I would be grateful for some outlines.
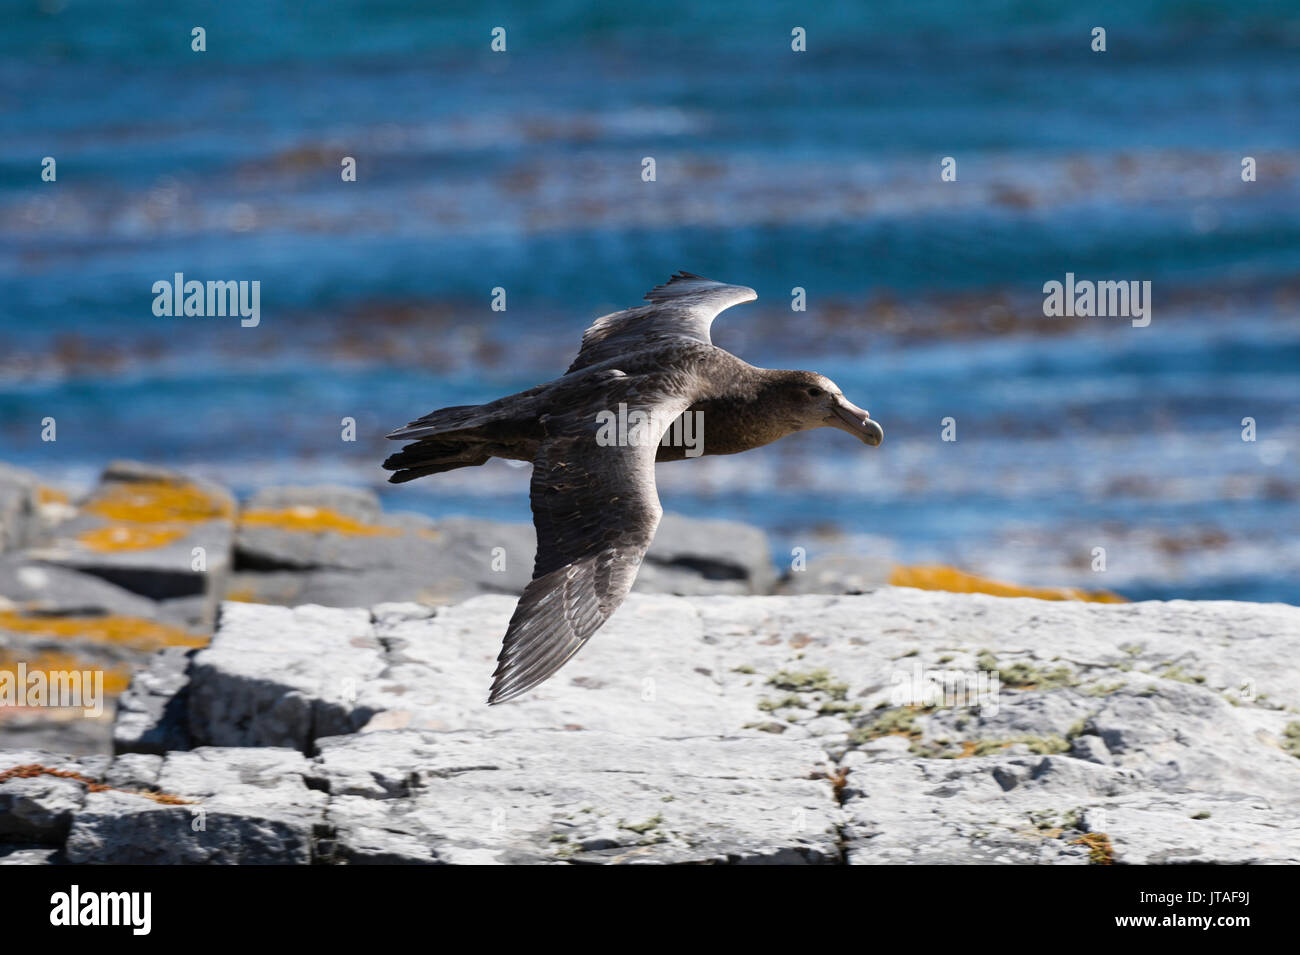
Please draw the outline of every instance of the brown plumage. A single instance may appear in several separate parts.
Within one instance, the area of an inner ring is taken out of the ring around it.
[[[762,446],[797,431],[826,426],[842,429],[878,446],[884,433],[865,411],[848,402],[834,383],[813,372],[759,369],[712,345],[709,328],[719,311],[757,298],[755,291],[680,272],[644,296],[649,304],[603,316],[585,332],[580,353],[562,378],[486,404],[440,409],[388,434],[389,438],[413,441],[384,462],[394,484],[461,467],[481,465],[494,456],[533,462],[530,495],[538,542],[534,573],[511,617],[488,702],[500,703],[525,693],[552,675],[598,630],[626,598],[662,515],[655,485],[655,462],[693,457],[682,444],[659,444],[665,432],[684,412],[699,413],[703,426],[702,454],[731,454]],[[646,427],[625,429],[623,444],[610,442],[609,420],[621,410],[630,422],[642,411]]]

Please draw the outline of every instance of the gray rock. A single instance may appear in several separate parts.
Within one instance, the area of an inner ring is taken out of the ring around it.
[[[857,752],[878,758],[891,756],[900,757],[909,755],[910,745],[906,737],[898,735],[888,735],[866,740],[858,745]]]
[[[353,861],[543,860],[538,841],[566,834],[535,820],[536,831],[512,842],[451,833],[420,809],[408,828],[394,827],[392,800],[422,800],[422,769],[444,733],[465,741],[463,766],[484,773],[519,769],[498,759],[517,734],[558,730],[552,750],[572,762],[549,778],[535,762],[528,772],[558,792],[582,760],[563,743],[616,733],[628,747],[671,739],[688,760],[697,739],[757,740],[815,749],[847,771],[844,838],[854,862],[1090,862],[1102,838],[1116,861],[1183,858],[1175,827],[1191,825],[1199,804],[1255,802],[1263,808],[1199,829],[1214,836],[1194,844],[1205,861],[1284,861],[1294,852],[1297,762],[1280,747],[1290,715],[1276,704],[1300,697],[1300,608],[1229,603],[1106,605],[1066,604],[887,588],[859,597],[691,598],[637,595],[557,678],[510,706],[485,707],[482,696],[513,600],[487,596],[435,611],[416,604],[385,604],[370,614],[305,607],[284,618],[250,606],[219,629],[209,654],[214,699],[239,702],[231,713],[209,707],[193,714],[208,739],[229,732],[248,745],[322,746],[338,859]],[[943,700],[898,722],[907,711],[889,702],[899,671],[979,670],[991,658],[1008,681],[993,701]],[[311,715],[319,707],[361,753],[370,737],[419,739],[417,759],[388,753],[341,779],[342,742],[322,740]],[[603,816],[564,843],[575,858],[626,852],[629,841]],[[1114,808],[1169,813],[1169,833],[1142,835],[1137,815],[1118,815],[1125,828],[1109,831],[1087,824]],[[1235,687],[1247,679],[1258,697],[1243,701]],[[1272,847],[1260,843],[1261,825],[1275,829]],[[273,718],[287,708],[297,721]]]
[[[93,575],[66,567],[32,560],[18,554],[0,555],[0,597],[6,598],[20,611],[50,616],[89,616],[112,615],[155,619],[158,615],[158,606],[154,601]]]
[[[104,529],[105,523],[92,515],[78,515],[60,528],[60,535],[50,546],[31,551],[31,555],[49,563],[59,564],[102,578],[127,590],[154,600],[201,597],[207,600],[197,616],[210,624],[218,594],[224,589],[232,534],[230,526],[214,522],[181,527],[181,536],[158,546],[138,549],[100,551],[87,549],[79,540],[80,535]],[[195,548],[201,548],[206,555],[206,571],[197,571],[193,567]],[[186,616],[192,619],[196,616],[191,610]]]
[[[442,576],[431,577],[430,581],[440,587],[458,593],[457,600],[480,594],[519,594],[531,578],[536,548],[536,537],[533,525],[458,518],[446,518],[437,522],[434,528],[440,540],[444,566],[442,570],[449,584],[442,584]]]
[[[9,865],[48,865],[59,864],[61,857],[61,850],[44,847],[38,847],[22,845],[0,845],[0,866]]]
[[[1104,742],[1114,765],[1138,769],[1150,784],[1169,792],[1212,791],[1257,796],[1286,805],[1296,798],[1300,762],[1271,742],[1264,713],[1244,711],[1227,703],[1221,695],[1207,688],[1174,681],[1164,681],[1143,690],[1125,689],[1106,698],[1086,726]],[[1278,713],[1274,722],[1280,739],[1287,715]],[[1205,786],[1210,779],[1215,783],[1213,788]]]
[[[734,521],[693,519],[668,512],[663,516],[653,542],[647,553],[634,588],[638,593],[669,593],[681,595],[730,594],[765,594],[771,592],[775,579],[769,540],[760,528]]]
[[[238,601],[291,606],[314,604],[332,607],[365,606],[374,603],[415,601],[431,606],[445,605],[485,593],[515,593],[516,580],[493,574],[487,567],[476,575],[474,567],[463,564],[440,571],[426,564],[359,570],[318,569],[301,571],[242,572],[232,576],[229,594]]]
[[[86,788],[75,780],[46,776],[25,779],[12,779],[0,784],[0,839],[59,845],[67,832],[73,812],[81,807]]]
[[[37,536],[41,526],[39,511],[39,481],[34,474],[0,463],[0,552],[18,550],[31,544]]]
[[[189,731],[197,745],[240,746],[288,746],[304,751],[316,737],[356,731],[370,719],[374,711],[357,697],[360,686],[377,681],[385,665],[382,649],[373,632],[369,612],[307,606],[293,609],[236,603],[224,604],[219,629],[226,637],[197,653],[190,666]]]
[[[1072,739],[1070,754],[1076,758],[1095,763],[1104,764],[1110,764],[1112,761],[1110,753],[1101,737],[1090,735],[1082,735]]]
[[[216,606],[220,602],[214,598],[219,594],[204,593],[187,596],[158,600],[155,605],[157,609],[156,618],[159,622],[183,629],[197,634],[210,633],[215,623]]]
[[[839,861],[836,831],[838,812],[828,782],[810,778],[826,761],[816,745],[768,738],[674,740],[585,732],[516,730],[501,734],[392,732],[322,740],[317,770],[331,792],[327,814],[335,862],[362,863],[498,862],[733,863],[814,863]]]
[[[259,526],[240,523],[236,546],[236,572],[228,592],[243,601],[292,605],[307,603],[344,607],[391,601],[417,601],[431,605],[446,604],[484,593],[520,593],[530,578],[536,538],[532,526],[453,518],[436,523],[419,515],[390,514],[366,523],[358,532],[297,530],[284,526]]]
[[[783,594],[865,594],[888,585],[893,564],[890,560],[855,554],[832,554],[810,556],[803,570],[790,570],[782,578],[776,591]]]
[[[1155,793],[1132,794],[1088,809],[1084,819],[1091,831],[1104,832],[1111,846],[1115,863],[1147,865],[1174,864],[1295,864],[1300,861],[1300,835],[1294,825],[1279,825],[1277,804],[1255,797]]]
[[[128,591],[157,601],[200,597],[198,620],[210,626],[228,572],[233,533],[234,500],[224,488],[169,470],[131,462],[115,462],[106,469],[99,483],[76,515],[59,526],[49,543],[28,552],[30,558],[97,576]],[[202,557],[196,570],[196,548],[201,548]]]
[[[134,754],[86,766],[114,790],[0,788],[24,807],[20,831],[0,834],[6,844],[57,846],[67,824],[66,861],[371,863],[786,862],[1047,864],[1300,863],[1300,763],[1283,748],[1300,694],[1300,607],[1232,603],[1072,604],[884,588],[863,597],[676,597],[636,594],[562,673],[519,702],[488,708],[482,700],[513,599],[491,595],[436,609],[409,601],[360,610],[227,604],[213,644],[194,658],[188,708],[195,741],[223,745],[157,756]],[[987,676],[991,667],[1005,679],[993,699],[949,698],[952,672]],[[943,688],[938,698],[910,709],[896,699],[899,676],[916,677]],[[196,801],[187,805],[160,804],[157,793]],[[192,828],[200,808],[207,828]]]
[[[144,795],[113,790],[91,793],[77,813],[66,842],[65,852],[69,862],[85,864],[309,864],[313,859],[313,840],[319,833],[326,795],[308,788],[304,780],[308,764],[302,755],[288,749],[206,749],[170,754],[163,761],[157,784],[159,792],[190,801],[186,804],[164,804]]]
[[[115,788],[130,790],[155,790],[163,763],[163,756],[141,753],[117,754],[104,773],[104,783]]]
[[[40,750],[78,756],[104,755],[112,751],[111,736],[112,732],[111,711],[107,709],[102,719],[87,719],[77,711],[48,709],[31,709],[25,713],[10,715],[0,721],[0,757],[7,758],[15,750]]]
[[[195,656],[190,694],[191,732],[196,742],[220,745],[282,745],[307,750],[315,738],[371,728],[485,729],[575,725],[614,732],[673,735],[684,725],[731,731],[760,713],[754,707],[762,687],[729,699],[720,685],[740,676],[709,667],[717,654],[699,653],[702,634],[697,613],[681,598],[638,597],[567,667],[562,677],[522,706],[485,707],[490,672],[515,600],[507,597],[480,597],[424,616],[396,617],[377,625],[365,611],[309,607],[286,609],[227,603],[212,645]],[[649,626],[656,633],[652,640],[637,639]]]
[[[235,565],[239,570],[250,571],[369,570],[399,566],[406,560],[435,559],[439,549],[431,521],[425,518],[411,519],[388,514],[368,522],[330,518],[318,508],[301,505],[279,518],[266,517],[276,523],[253,523],[260,515],[245,512],[238,526],[235,542]]]
[[[61,845],[68,831],[73,814],[84,802],[87,785],[77,778],[43,774],[6,779],[0,783],[0,842],[45,845]],[[57,772],[73,774],[94,781],[101,781],[108,761],[100,757],[72,758],[34,750],[0,752],[0,775],[19,767],[38,766]]]
[[[346,607],[393,601],[416,601],[432,605],[454,603],[480,594],[519,594],[530,580],[536,544],[533,526],[464,518],[433,520],[417,514],[382,514],[372,494],[337,488],[279,488],[262,491],[247,504],[244,513],[269,510],[283,514],[297,508],[302,521],[280,520],[265,514],[239,524],[235,544],[235,572],[227,592],[237,600],[288,605],[307,603]],[[688,594],[769,592],[775,579],[766,535],[757,528],[731,521],[699,521],[666,514],[637,580],[637,592]]]
[[[380,520],[383,508],[376,494],[371,490],[344,486],[322,485],[318,486],[284,486],[259,489],[243,504],[243,510],[283,510],[293,508],[325,508],[364,523],[374,523]]]
[[[196,651],[177,647],[162,650],[154,654],[146,667],[135,674],[128,689],[119,697],[113,727],[113,749],[117,754],[134,753],[161,754],[171,750],[189,749],[188,714],[189,665]]]

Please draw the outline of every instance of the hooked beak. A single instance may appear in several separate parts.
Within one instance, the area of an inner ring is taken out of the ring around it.
[[[859,437],[863,442],[874,447],[880,445],[883,440],[883,429],[878,423],[871,419],[867,411],[856,406],[841,396],[837,396],[832,416],[826,420],[829,425]]]

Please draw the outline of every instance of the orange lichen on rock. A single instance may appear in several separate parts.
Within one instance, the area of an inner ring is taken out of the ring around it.
[[[895,566],[888,582],[894,586],[961,593],[978,593],[1002,597],[1022,597],[1059,601],[1080,601],[1104,603],[1126,603],[1125,597],[1106,591],[1087,591],[1077,588],[1027,587],[1002,582],[967,573],[942,565],[923,565]]]
[[[117,481],[104,484],[83,507],[83,512],[112,522],[77,534],[77,541],[87,549],[101,553],[155,549],[175,542],[190,533],[193,525],[210,521],[232,519],[234,510],[232,501],[192,483],[181,480],[152,479],[136,481]]]
[[[34,653],[20,659],[11,653],[0,653],[0,672],[12,673],[16,679],[19,673],[18,664],[23,662],[27,675],[40,671],[47,674],[59,672],[103,671],[103,691],[106,696],[113,697],[123,692],[130,683],[131,672],[129,667],[122,665],[106,666],[66,653],[49,651]]]
[[[42,485],[37,488],[38,498],[38,503],[42,505],[51,504],[64,504],[69,503],[69,498],[66,492],[46,485]]]
[[[144,797],[161,804],[172,805],[187,805],[195,802],[172,794],[116,787],[101,783],[75,771],[61,770],[37,764],[22,764],[0,772],[0,784],[15,778],[33,778],[43,775],[74,780],[86,786],[88,791],[93,792],[116,791]]]
[[[1072,844],[1082,845],[1088,848],[1090,863],[1098,865],[1112,865],[1114,861],[1114,851],[1109,837],[1106,833],[1092,832],[1073,840]]]
[[[136,526],[119,524],[101,527],[83,532],[76,537],[79,543],[91,550],[98,552],[109,552],[152,549],[164,546],[182,538],[188,533],[185,529],[165,526]]]
[[[360,536],[401,536],[402,530],[397,527],[364,523],[332,509],[307,506],[298,506],[282,509],[254,509],[243,512],[240,517],[240,524],[247,527],[266,527],[295,532],[314,533],[332,532],[342,534]]]
[[[182,481],[147,480],[109,483],[82,508],[87,512],[114,521],[151,524],[192,523],[231,518],[234,514],[231,502],[208,492],[194,484]]]
[[[0,610],[0,630],[32,636],[55,638],[118,646],[148,652],[171,646],[199,647],[208,644],[208,637],[188,632],[181,628],[138,617],[110,615],[98,616],[53,616],[31,615],[9,610]]]

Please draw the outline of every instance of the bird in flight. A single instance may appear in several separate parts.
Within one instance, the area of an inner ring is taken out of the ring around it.
[[[505,635],[488,702],[494,704],[518,697],[556,673],[616,611],[630,590],[662,515],[655,482],[655,463],[693,456],[680,442],[660,442],[681,415],[691,413],[704,425],[702,454],[732,454],[760,447],[792,433],[827,426],[846,431],[872,447],[881,444],[884,430],[825,376],[808,371],[758,369],[711,343],[710,326],[721,310],[756,299],[754,290],[680,272],[644,296],[647,304],[600,317],[585,331],[578,356],[561,378],[485,404],[438,409],[387,435],[410,443],[384,461],[393,484],[463,467],[480,466],[493,457],[532,462],[530,499],[538,541],[534,572],[517,605]],[[610,416],[617,412],[645,423],[611,442]]]

